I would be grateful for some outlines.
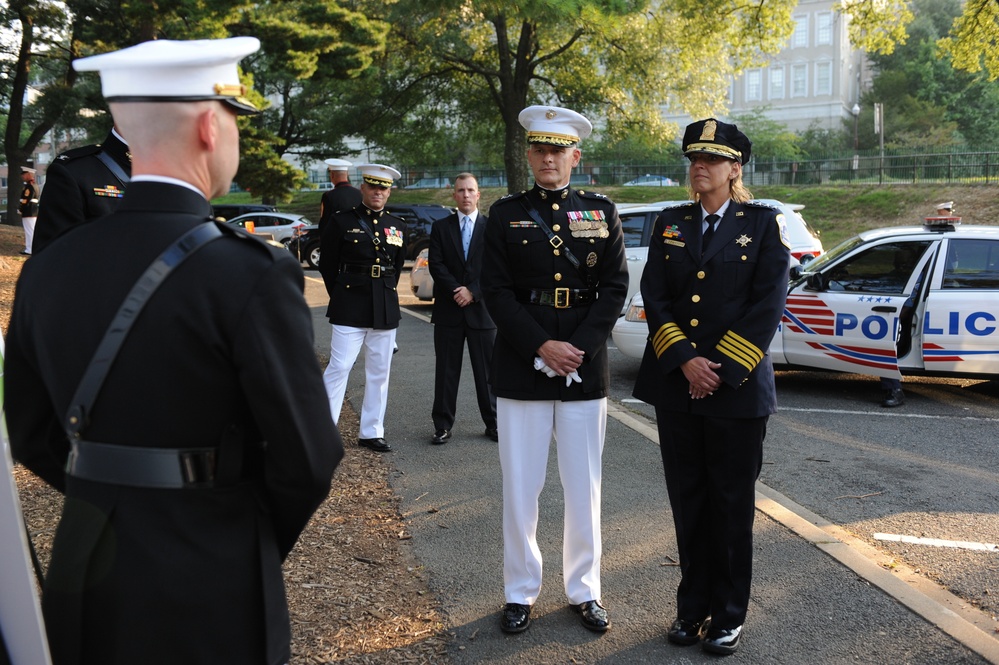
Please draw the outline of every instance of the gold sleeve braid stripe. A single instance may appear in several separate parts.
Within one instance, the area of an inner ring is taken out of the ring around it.
[[[677,324],[671,322],[663,325],[655,334],[652,339],[653,347],[655,353],[658,359],[672,344],[687,338]]]
[[[752,371],[764,356],[764,352],[756,346],[735,333],[728,330],[719,343],[717,348],[725,355]]]

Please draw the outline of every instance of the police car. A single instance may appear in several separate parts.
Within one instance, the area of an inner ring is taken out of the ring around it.
[[[777,369],[822,369],[898,378],[900,374],[994,379],[999,377],[999,227],[960,225],[960,217],[931,217],[921,227],[898,227],[865,231],[792,272],[784,315],[768,351]],[[613,331],[614,342],[625,355],[638,358],[643,354],[647,332],[641,295],[637,294]]]

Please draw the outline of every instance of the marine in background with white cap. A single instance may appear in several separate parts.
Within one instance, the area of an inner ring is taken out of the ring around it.
[[[56,239],[22,271],[7,341],[5,385],[12,456],[66,496],[43,589],[42,606],[54,664],[287,663],[290,657],[290,627],[281,566],[315,509],[328,495],[332,474],[343,454],[314,357],[311,315],[303,297],[304,276],[294,256],[228,225],[212,223],[210,199],[227,192],[239,162],[237,114],[256,110],[243,97],[236,62],[260,48],[257,38],[180,42],[160,40],[74,62],[78,71],[100,71],[103,91],[117,125],[129,139],[133,160],[132,179],[117,212]],[[160,270],[175,265],[139,312],[117,354],[94,353],[135,284],[150,285],[147,270],[154,262]],[[93,400],[78,399],[95,355],[110,367]],[[211,239],[178,264],[190,231]]]
[[[332,158],[325,160],[330,181],[333,187],[322,194],[319,222],[320,233],[326,223],[334,213],[353,208],[362,203],[362,193],[349,182],[349,170],[352,166],[351,162],[341,159]]]
[[[521,111],[519,120],[527,132],[527,159],[536,181],[533,189],[502,198],[490,207],[481,279],[484,302],[497,327],[490,379],[497,402],[497,423],[503,483],[504,579],[506,605],[499,624],[504,633],[518,633],[529,628],[531,610],[542,586],[542,557],[536,538],[539,516],[538,498],[545,482],[550,442],[555,438],[565,505],[563,548],[564,592],[586,628],[600,633],[611,627],[608,611],[601,605],[601,481],[609,386],[609,372],[606,341],[621,312],[628,286],[621,221],[612,202],[603,195],[570,188],[570,174],[581,158],[578,142],[591,134],[591,123],[579,113],[558,107],[532,106]]]
[[[384,419],[387,408],[390,371],[396,333],[401,317],[398,294],[398,285],[406,254],[406,226],[404,221],[385,210],[394,180],[402,176],[395,168],[379,164],[363,164],[358,167],[362,174],[361,192],[362,204],[334,213],[320,231],[321,254],[320,269],[330,300],[326,314],[332,327],[330,361],[323,375],[331,414],[335,422],[339,420],[350,372],[363,347],[365,355],[365,385],[361,411],[358,444],[377,452],[391,452],[391,446],[385,441]]]

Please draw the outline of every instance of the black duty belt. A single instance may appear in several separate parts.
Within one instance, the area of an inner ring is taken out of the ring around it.
[[[557,288],[552,290],[540,289],[517,289],[515,293],[519,302],[560,308],[568,308],[590,304],[596,300],[596,291],[592,289],[579,289]]]
[[[356,264],[346,263],[341,265],[341,273],[366,274],[373,278],[388,277],[393,277],[397,274],[394,266],[383,266],[379,264]]]
[[[74,477],[97,482],[134,487],[165,489],[206,489],[214,486],[218,448],[197,448],[177,449],[138,447],[74,440],[71,444],[71,449],[66,467],[67,474]]]

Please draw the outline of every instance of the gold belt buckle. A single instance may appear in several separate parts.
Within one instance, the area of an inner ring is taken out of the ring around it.
[[[563,287],[555,289],[555,308],[569,308],[569,288]]]
[[[558,249],[563,243],[562,239],[558,235],[554,235],[549,240],[550,244],[553,248]]]
[[[381,278],[381,266],[376,264],[371,266],[370,276],[373,278]]]

